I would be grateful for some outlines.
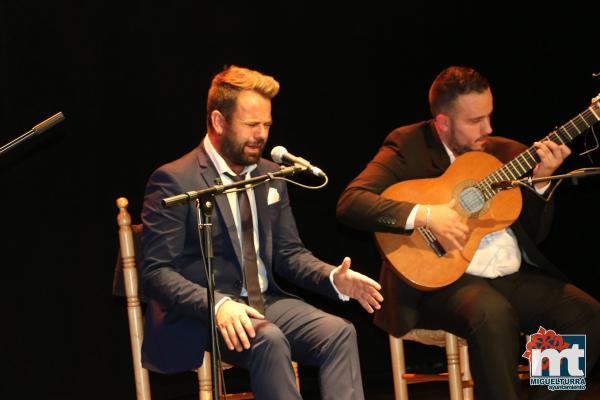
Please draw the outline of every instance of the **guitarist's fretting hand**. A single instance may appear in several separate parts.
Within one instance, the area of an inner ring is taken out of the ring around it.
[[[455,249],[463,250],[463,247],[467,240],[469,231],[464,219],[453,208],[456,202],[453,198],[450,202],[444,204],[430,205],[429,228],[436,236],[444,248],[448,251]],[[426,207],[422,205],[419,209],[416,223],[420,226],[426,226]]]
[[[571,155],[571,150],[564,144],[559,145],[551,141],[548,140],[543,142],[535,142],[533,145],[540,159],[540,163],[537,164],[533,171],[533,178],[546,177],[552,175],[556,169],[560,166],[567,156]],[[539,182],[534,185],[539,189],[543,189],[549,182]]]

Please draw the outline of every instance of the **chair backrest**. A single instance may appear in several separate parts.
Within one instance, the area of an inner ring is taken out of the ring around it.
[[[140,301],[138,294],[138,280],[136,264],[136,241],[134,237],[141,233],[141,225],[133,227],[131,223],[131,218],[127,210],[128,202],[126,198],[120,197],[117,201],[117,206],[119,210],[117,221],[119,228],[120,258],[115,269],[115,274],[122,274],[123,279],[113,279],[113,293],[115,293],[115,282],[122,282],[122,291],[124,291],[127,302],[127,309],[131,343],[135,382],[136,396],[138,400],[151,400],[149,377],[148,371],[142,367],[141,358],[141,347],[143,339],[143,328],[142,311]],[[139,234],[134,235],[134,230]]]
[[[114,271],[112,292],[114,296],[121,297],[126,297],[123,267],[123,257],[120,250],[117,256]],[[131,224],[131,228],[134,246],[134,253],[135,265],[136,269],[140,261],[141,247],[142,224]],[[138,291],[137,293],[139,300],[142,304],[148,302],[142,287],[138,287]]]

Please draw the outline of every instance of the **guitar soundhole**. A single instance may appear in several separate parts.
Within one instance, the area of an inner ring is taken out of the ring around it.
[[[477,212],[481,211],[485,204],[485,199],[483,195],[477,188],[473,187],[468,187],[461,191],[459,197],[459,202],[461,206],[464,210],[470,214],[479,213]]]

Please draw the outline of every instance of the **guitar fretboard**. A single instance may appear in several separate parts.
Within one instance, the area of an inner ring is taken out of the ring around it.
[[[479,182],[476,186],[484,196],[486,201],[492,198],[498,191],[498,189],[493,189],[491,185],[499,182],[516,180],[530,171],[538,164],[540,160],[533,146],[528,149],[500,168],[495,171]],[[544,140],[550,140],[558,144],[565,144],[570,142],[576,137],[585,131],[600,120],[600,110],[598,106],[600,103],[596,103],[548,135]]]

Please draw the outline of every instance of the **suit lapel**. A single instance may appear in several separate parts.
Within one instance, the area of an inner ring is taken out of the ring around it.
[[[436,132],[432,122],[430,122],[426,128],[425,132],[425,136],[427,145],[432,161],[432,165],[441,172],[445,171],[450,165],[450,160],[446,151],[440,139]]]
[[[257,211],[257,216],[259,227],[259,253],[268,271],[271,264],[272,254],[272,246],[271,221],[267,198],[269,185],[268,183],[263,183],[253,188]],[[265,173],[259,161],[259,165],[251,174],[253,177],[261,175]]]
[[[241,261],[242,259],[241,248],[231,208],[226,195],[218,195],[214,197],[216,206],[222,217],[235,253],[235,254],[241,269]],[[200,175],[208,187],[215,185],[215,180],[219,177],[202,144],[198,149],[198,160],[200,167]]]

